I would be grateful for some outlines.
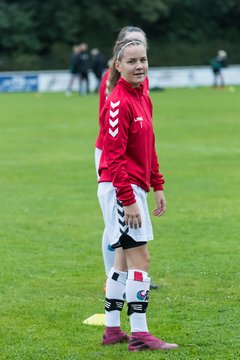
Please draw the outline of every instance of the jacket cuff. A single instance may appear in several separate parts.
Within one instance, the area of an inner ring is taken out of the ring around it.
[[[135,203],[136,201],[135,196],[133,199],[129,200],[123,200],[122,202],[123,206],[128,206]]]
[[[161,191],[165,190],[163,189],[163,185],[161,184],[157,184],[159,185],[153,186],[153,190],[156,191],[160,190]]]

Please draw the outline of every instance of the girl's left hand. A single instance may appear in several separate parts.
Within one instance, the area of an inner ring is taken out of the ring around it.
[[[163,191],[159,190],[158,190],[154,192],[155,196],[156,204],[158,206],[154,209],[153,214],[154,216],[158,216],[159,217],[163,215],[166,211],[166,200]]]

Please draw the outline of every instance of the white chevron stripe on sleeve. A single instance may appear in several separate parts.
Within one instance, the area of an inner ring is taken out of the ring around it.
[[[109,120],[109,124],[110,122],[111,127],[115,127],[118,123],[118,118],[114,121],[113,122],[110,118]]]
[[[110,110],[110,116],[114,118],[115,117],[118,115],[119,111],[119,109],[117,109],[113,112],[114,111]]]
[[[118,133],[118,128],[116,128],[115,131],[112,131],[112,129],[109,129],[109,133],[112,137],[116,137],[116,136]]]
[[[119,105],[120,104],[120,100],[116,102],[115,103],[111,101],[110,104],[113,109]]]

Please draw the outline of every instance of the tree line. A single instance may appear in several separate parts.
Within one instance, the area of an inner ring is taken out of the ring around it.
[[[150,66],[206,65],[219,49],[225,49],[229,55],[229,62],[233,64],[240,64],[240,48],[239,44],[240,34],[240,0],[106,0],[18,0],[0,0],[0,71],[10,70],[63,69],[68,67],[68,61],[72,46],[81,42],[87,42],[90,48],[97,47],[109,58],[111,57],[113,44],[121,27],[128,25],[140,26],[146,33],[149,41],[149,58]]]

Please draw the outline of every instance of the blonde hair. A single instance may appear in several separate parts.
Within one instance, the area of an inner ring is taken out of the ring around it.
[[[127,27],[123,27],[120,31],[117,38],[116,43],[125,40],[127,35],[132,33],[133,32],[137,32],[142,34],[145,39],[146,47],[148,47],[147,41],[147,37],[146,34],[141,28],[132,26],[125,26]]]

